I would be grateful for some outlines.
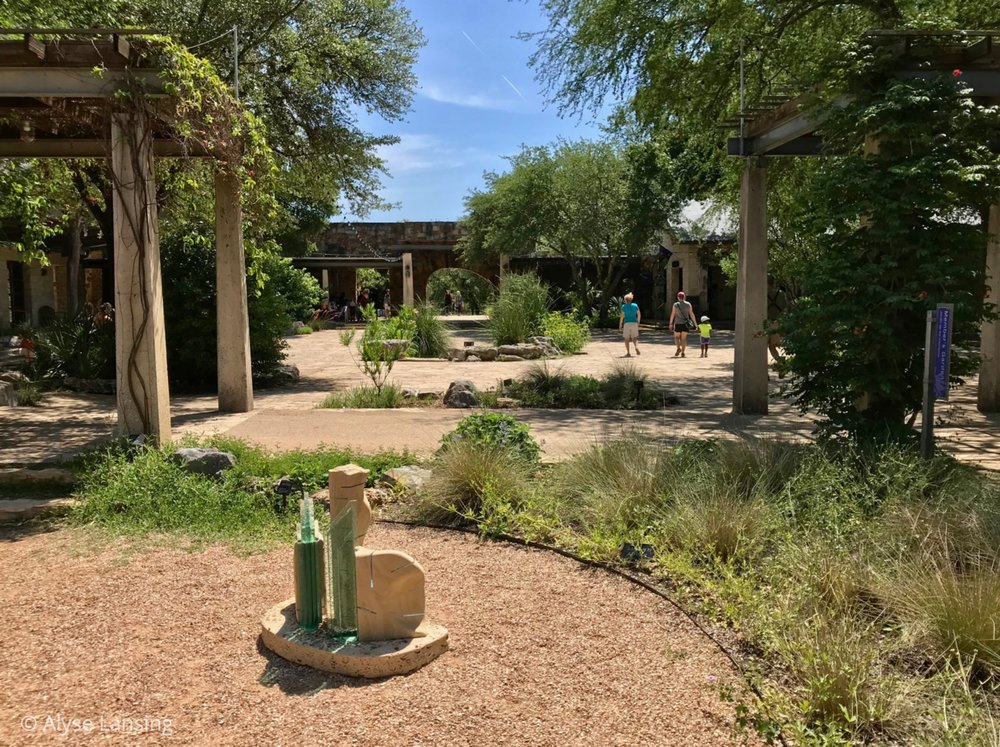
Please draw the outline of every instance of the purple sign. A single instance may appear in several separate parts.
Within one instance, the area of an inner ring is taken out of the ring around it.
[[[947,400],[949,393],[950,353],[952,330],[953,304],[940,304],[936,309],[936,324],[934,348],[933,393],[935,398]]]

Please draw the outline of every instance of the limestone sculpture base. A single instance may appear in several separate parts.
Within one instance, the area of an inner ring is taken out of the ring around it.
[[[309,632],[301,629],[296,620],[294,599],[288,599],[274,606],[262,617],[261,638],[266,647],[284,659],[319,670],[352,677],[379,678],[411,673],[432,661],[448,649],[448,631],[442,626],[424,621],[416,631],[417,638],[345,643],[329,637],[324,632]]]

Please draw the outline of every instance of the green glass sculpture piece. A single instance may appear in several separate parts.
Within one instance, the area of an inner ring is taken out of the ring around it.
[[[300,502],[300,525],[297,531],[297,539],[294,552],[294,575],[296,615],[300,628],[311,631],[317,630],[323,619],[325,592],[324,563],[324,544],[319,534],[314,516],[313,499],[305,496]]]
[[[357,634],[357,602],[355,552],[355,508],[349,505],[338,515],[331,519],[327,540],[328,563],[329,611],[326,626],[331,634],[338,636],[352,636]]]

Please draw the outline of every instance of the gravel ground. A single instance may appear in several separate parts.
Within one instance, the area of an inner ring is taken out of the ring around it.
[[[427,604],[430,619],[450,628],[451,651],[412,675],[377,681],[352,681],[283,662],[258,644],[259,618],[269,606],[291,595],[290,549],[244,558],[220,546],[197,552],[161,548],[132,551],[124,542],[95,549],[92,536],[74,530],[32,535],[0,534],[0,560],[6,572],[0,595],[0,658],[0,745],[67,743],[241,745],[650,745],[741,745],[732,732],[733,713],[709,683],[735,681],[725,658],[667,603],[620,579],[555,555],[445,532],[376,525],[368,536],[371,547],[404,549],[418,559],[428,573]]]

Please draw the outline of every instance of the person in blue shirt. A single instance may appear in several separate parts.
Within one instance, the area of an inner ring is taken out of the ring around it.
[[[638,347],[639,327],[639,323],[641,320],[641,313],[637,304],[633,302],[634,295],[630,292],[624,296],[624,303],[620,309],[619,329],[622,330],[626,349],[626,357],[631,357],[630,343],[634,345],[636,355],[639,356],[640,352]]]

